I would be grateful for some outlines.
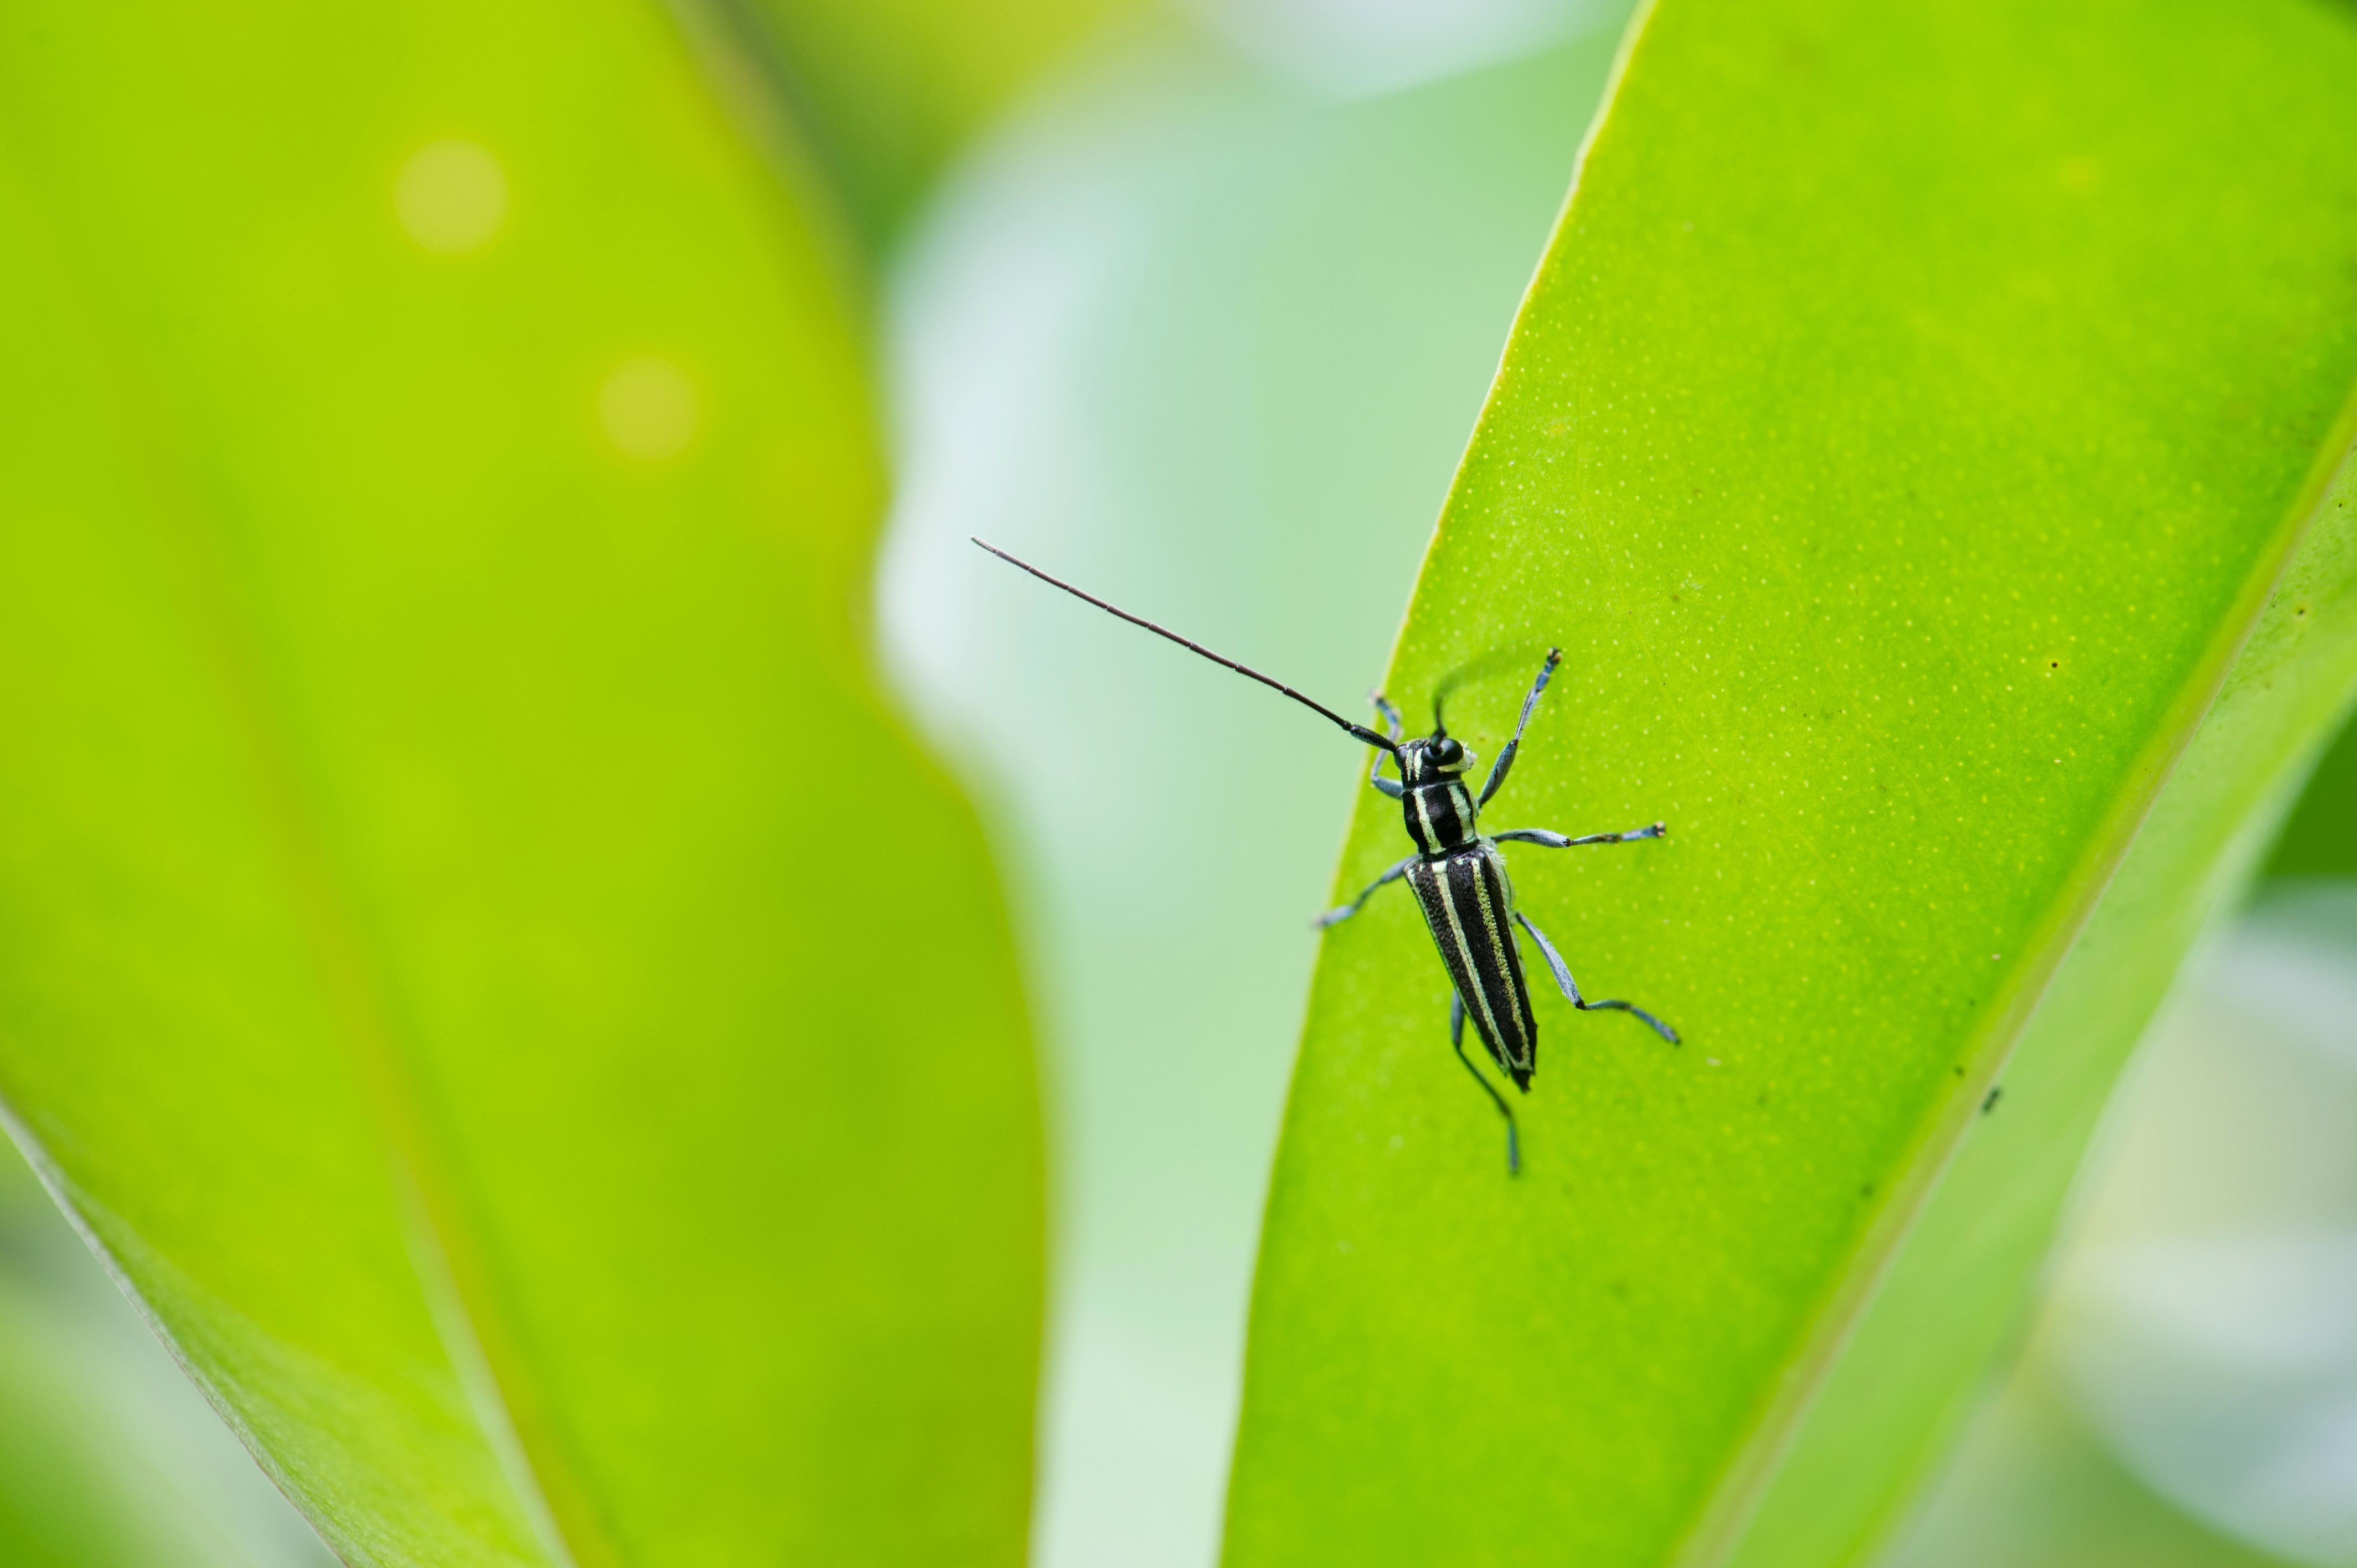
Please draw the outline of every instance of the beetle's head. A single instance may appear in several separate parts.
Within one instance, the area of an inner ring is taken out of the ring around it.
[[[1475,756],[1457,739],[1437,729],[1432,736],[1406,740],[1401,746],[1401,768],[1404,780],[1410,784],[1436,783],[1462,774],[1472,763]]]

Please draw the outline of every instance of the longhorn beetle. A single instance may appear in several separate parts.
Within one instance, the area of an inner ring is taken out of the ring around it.
[[[1463,1052],[1462,1036],[1468,1016],[1497,1065],[1524,1094],[1535,1069],[1536,1028],[1512,924],[1519,923],[1538,946],[1565,997],[1578,1010],[1621,1010],[1640,1019],[1673,1046],[1680,1039],[1671,1026],[1626,1000],[1585,998],[1552,941],[1517,908],[1498,843],[1511,842],[1556,848],[1661,838],[1666,830],[1661,822],[1630,832],[1571,837],[1543,829],[1518,829],[1485,835],[1477,830],[1478,814],[1505,782],[1525,728],[1560,660],[1559,650],[1550,649],[1523,704],[1516,727],[1474,797],[1463,780],[1476,756],[1446,730],[1442,709],[1447,685],[1434,694],[1434,729],[1429,736],[1407,737],[1398,709],[1378,691],[1371,698],[1386,728],[1382,733],[1352,722],[1283,682],[1074,586],[976,538],[978,547],[1070,595],[1280,693],[1323,716],[1376,752],[1368,779],[1376,790],[1402,802],[1406,828],[1417,850],[1386,870],[1350,902],[1316,918],[1321,929],[1355,915],[1382,886],[1404,878],[1414,892],[1452,983],[1449,1027],[1453,1051],[1506,1122],[1509,1174],[1520,1171],[1516,1120],[1507,1101]],[[1383,776],[1386,757],[1395,765],[1397,779]]]

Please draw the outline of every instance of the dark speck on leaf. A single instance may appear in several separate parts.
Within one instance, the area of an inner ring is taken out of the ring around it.
[[[1985,1098],[1980,1108],[1982,1114],[1986,1114],[1994,1109],[2003,1092],[2002,1085],[1993,1085]]]

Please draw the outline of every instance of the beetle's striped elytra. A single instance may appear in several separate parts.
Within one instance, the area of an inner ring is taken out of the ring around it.
[[[1536,1025],[1532,1014],[1519,951],[1511,929],[1512,897],[1503,861],[1494,846],[1483,841],[1448,854],[1423,857],[1409,867],[1405,877],[1416,897],[1461,1004],[1493,1058],[1525,1093],[1535,1067]]]
[[[1519,1092],[1527,1092],[1536,1067],[1537,1030],[1513,927],[1518,924],[1535,942],[1565,997],[1577,1009],[1627,1011],[1674,1046],[1677,1033],[1655,1015],[1622,999],[1586,999],[1555,946],[1518,907],[1499,843],[1520,843],[1552,848],[1631,842],[1665,836],[1662,822],[1629,832],[1573,837],[1536,828],[1483,835],[1478,816],[1507,779],[1531,718],[1561,659],[1551,648],[1522,706],[1514,733],[1497,756],[1477,797],[1464,782],[1475,755],[1448,733],[1441,709],[1447,690],[1436,694],[1432,735],[1408,738],[1397,709],[1378,692],[1372,698],[1385,730],[1360,725],[1285,683],[1083,591],[977,539],[979,547],[1068,594],[1280,693],[1332,722],[1376,753],[1368,782],[1399,802],[1415,853],[1387,869],[1349,903],[1320,915],[1315,924],[1328,928],[1356,914],[1378,889],[1395,880],[1408,882],[1451,982],[1450,1040],[1456,1055],[1506,1122],[1509,1173],[1519,1173],[1519,1137],[1512,1106],[1463,1051],[1463,1026],[1469,1016],[1478,1036]],[[1393,761],[1398,777],[1384,777],[1384,760]]]

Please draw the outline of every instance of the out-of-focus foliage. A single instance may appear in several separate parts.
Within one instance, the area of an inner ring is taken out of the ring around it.
[[[2357,884],[2278,884],[2219,944],[2149,1049],[2068,1255],[2053,1272],[2041,1337],[2081,1411],[2136,1474],[2221,1529],[2302,1563],[2331,1566],[2357,1560],[2357,1455],[2345,1436],[2357,1423]]]
[[[711,15],[715,38],[733,40],[750,53],[748,85],[778,93],[869,250],[879,251],[891,240],[952,154],[1021,89],[1096,32],[1146,8],[1142,0],[681,0]]]
[[[2107,1119],[2061,1254],[2044,1271],[2046,1301],[2003,1396],[1975,1425],[1955,1465],[1887,1562],[1887,1568],[1977,1568],[1986,1563],[2075,1568],[2281,1563],[2335,1568],[2357,1556],[2357,1454],[2346,1438],[2357,1412],[2357,1328],[2348,1306],[2357,1283],[2357,881],[2274,883],[2205,950],[2140,1055]]]
[[[2265,843],[2260,811],[2339,712],[2357,666],[2357,533],[2340,466],[2357,380],[2357,166],[2313,155],[2357,140],[2357,17],[2291,0],[2248,6],[1733,5],[1661,0],[1640,36],[1520,323],[1418,586],[1389,686],[1420,720],[1434,682],[1471,658],[1561,643],[1566,669],[1490,822],[1585,832],[1669,819],[1667,844],[1513,855],[1523,897],[1592,993],[1638,997],[1688,1031],[1684,1050],[1544,1000],[1539,1090],[1523,1105],[1527,1174],[1505,1179],[1494,1114],[1447,1056],[1445,982],[1408,899],[1391,897],[1327,937],[1262,1254],[1229,1533],[1231,1563],[1714,1561],[1768,1499],[1744,1562],[1828,1563],[1862,1549],[1987,1363],[2116,1069],[2202,918]],[[1401,853],[1397,806],[1366,797],[1336,886],[1349,892]],[[1458,696],[1451,725],[1493,752],[1521,693],[1502,674]],[[1812,1393],[1824,1396],[1774,1491],[1774,1463]],[[1895,1260],[1889,1286],[1842,1362],[1872,1283]],[[1969,1139],[2001,1068],[2005,1105]]]
[[[0,30],[0,1092],[16,1134],[264,1466],[350,1563],[1015,1563],[1023,1558],[1041,1262],[1037,1114],[1007,939],[969,813],[877,701],[858,651],[878,480],[866,373],[809,224],[732,129],[669,16],[638,3],[319,6],[242,3],[14,7]]]
[[[1998,1403],[1987,1411],[1912,1530],[1881,1562],[1880,1568],[2293,1568],[2286,1561],[2217,1533],[2158,1497],[2126,1470],[2051,1384],[2049,1367],[2037,1363],[2024,1369]]]
[[[334,1562],[311,1530],[274,1489],[82,1246],[11,1147],[0,1141],[0,1561],[15,1568],[327,1568]]]
[[[2269,875],[2357,877],[2357,721],[2348,724],[2319,762],[2266,867]]]

